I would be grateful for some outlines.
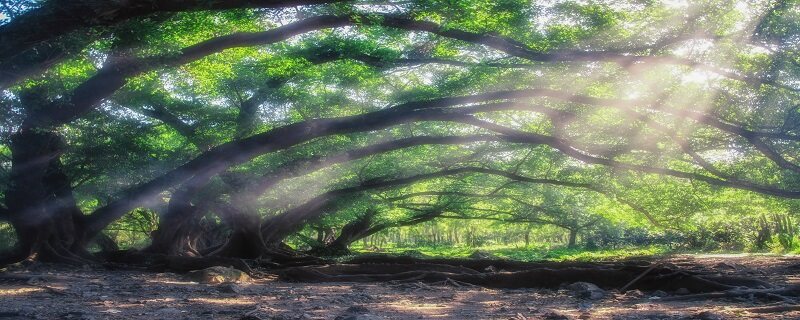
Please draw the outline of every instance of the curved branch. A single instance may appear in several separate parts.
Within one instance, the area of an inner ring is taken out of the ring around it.
[[[262,234],[266,243],[276,243],[282,240],[289,234],[297,230],[304,222],[321,217],[335,205],[335,200],[341,197],[369,190],[382,189],[406,185],[420,181],[455,175],[471,173],[480,173],[500,176],[521,182],[546,184],[582,188],[587,188],[591,184],[549,179],[526,177],[500,170],[477,167],[463,167],[461,168],[447,169],[435,172],[415,175],[389,180],[369,180],[357,185],[328,191],[311,199],[300,205],[275,216],[269,218],[262,223]]]
[[[374,25],[416,31],[424,31],[446,37],[484,45],[527,60],[543,62],[584,61],[607,61],[628,64],[636,62],[652,62],[688,65],[693,67],[702,66],[696,62],[681,58],[665,56],[642,56],[621,54],[617,52],[582,51],[576,52],[543,53],[533,50],[521,43],[511,39],[488,34],[481,34],[452,29],[444,28],[434,23],[387,15],[354,15],[352,16],[318,16],[302,20],[277,28],[262,32],[236,33],[211,39],[186,48],[174,55],[151,57],[113,63],[102,68],[99,72],[66,95],[66,99],[53,102],[40,113],[27,119],[24,128],[55,126],[71,121],[92,109],[103,99],[109,96],[124,85],[130,77],[155,69],[182,65],[229,48],[269,44],[285,40],[299,34],[316,30],[352,25]]]
[[[671,176],[685,179],[702,181],[714,185],[751,191],[763,194],[795,199],[800,197],[800,191],[794,191],[759,185],[740,180],[727,180],[699,174],[670,169],[624,163],[612,159],[602,158],[586,154],[571,146],[567,140],[533,134],[498,125],[472,117],[459,119],[454,121],[477,126],[508,136],[510,141],[523,143],[528,142],[539,144],[545,144],[573,158],[587,163],[607,166],[615,168]]]
[[[225,0],[217,1],[195,0],[136,0],[114,1],[72,0],[68,1],[47,1],[42,7],[31,10],[13,19],[7,24],[0,26],[0,61],[6,61],[23,53],[41,43],[55,39],[81,29],[102,26],[111,26],[132,18],[140,17],[162,12],[176,12],[206,10],[219,10],[239,8],[276,8],[337,2],[342,0]]]

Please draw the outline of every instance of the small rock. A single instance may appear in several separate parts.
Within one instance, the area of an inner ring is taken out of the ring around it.
[[[736,266],[723,262],[721,262],[714,265],[713,268],[718,269],[732,270],[736,270],[737,269]]]
[[[114,314],[122,313],[122,311],[118,309],[115,309],[111,308],[113,309],[109,309],[102,311],[101,312],[101,313],[105,313]]]
[[[651,293],[651,297],[659,297],[657,298],[665,297],[669,295],[667,292],[660,290],[656,290]]]
[[[624,296],[628,298],[641,298],[645,296],[645,294],[641,291],[637,289],[633,289],[635,290],[629,290],[625,292]]]
[[[675,291],[675,294],[682,295],[686,295],[692,293],[686,288],[680,288]]]
[[[468,256],[468,258],[473,259],[497,259],[497,256],[489,252],[481,250],[477,250]]]
[[[576,282],[566,287],[573,292],[577,298],[595,300],[603,298],[606,294],[604,290],[595,285],[591,283],[585,282]]]
[[[243,288],[240,286],[234,283],[224,283],[219,285],[215,288],[220,292],[225,293],[233,293],[238,294],[242,292]]]
[[[237,269],[218,266],[192,271],[187,274],[187,278],[192,281],[207,284],[234,283],[246,282],[250,280],[250,277],[245,273]]]
[[[345,310],[346,313],[357,314],[364,314],[369,312],[369,311],[366,307],[358,305],[354,306],[352,306]]]
[[[542,318],[548,320],[569,320],[569,318],[568,317],[564,315],[553,311],[550,311],[542,315]]]
[[[704,311],[699,313],[698,313],[693,316],[694,319],[703,320],[724,320],[725,318],[719,315],[709,311]]]

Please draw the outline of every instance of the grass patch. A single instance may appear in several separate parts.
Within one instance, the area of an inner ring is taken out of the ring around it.
[[[521,261],[601,261],[618,260],[635,257],[657,256],[670,253],[669,248],[662,246],[632,247],[613,249],[606,249],[590,250],[579,248],[572,249],[564,248],[527,247],[492,245],[494,246],[470,247],[458,246],[454,247],[448,246],[396,247],[381,248],[380,253],[415,255],[442,258],[467,258],[476,251],[480,251],[491,254],[500,258]],[[350,249],[355,253],[377,253],[359,246],[355,246]]]

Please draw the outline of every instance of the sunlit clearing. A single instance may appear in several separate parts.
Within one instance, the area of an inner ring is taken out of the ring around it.
[[[236,298],[189,298],[188,301],[193,302],[197,302],[206,304],[223,305],[231,306],[238,305],[251,305],[254,303],[248,299]]]
[[[26,295],[34,293],[44,292],[45,290],[42,288],[22,287],[18,287],[20,288],[0,288],[0,296],[15,296]]]

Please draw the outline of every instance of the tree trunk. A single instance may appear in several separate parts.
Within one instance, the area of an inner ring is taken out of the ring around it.
[[[524,238],[525,248],[528,248],[530,245],[530,234],[531,230],[529,229],[528,228],[524,234]]]
[[[577,240],[578,230],[576,229],[571,229],[569,230],[568,243],[568,248],[576,248],[577,246]]]
[[[184,184],[180,189],[173,193],[168,206],[167,212],[160,217],[158,229],[151,234],[152,243],[145,251],[152,253],[156,253],[169,255],[190,256],[199,256],[198,243],[202,233],[200,222],[203,211],[200,207],[193,204],[192,200],[198,191],[207,183],[208,179],[203,177],[202,181],[191,180]]]
[[[56,133],[40,129],[27,129],[14,134],[11,139],[12,167],[10,178],[10,186],[6,193],[6,204],[9,214],[9,221],[16,231],[18,238],[18,246],[15,253],[11,256],[0,260],[4,263],[30,258],[35,258],[42,261],[81,263],[88,262],[92,257],[84,248],[89,239],[84,239],[81,226],[83,215],[76,205],[68,176],[63,171],[60,156],[64,150],[64,142]]]
[[[210,254],[214,256],[243,258],[246,259],[253,259],[263,256],[268,250],[266,245],[262,239],[260,229],[260,218],[255,214],[249,214],[231,206],[224,206],[221,208],[223,220],[233,231],[227,241],[219,248]]]

